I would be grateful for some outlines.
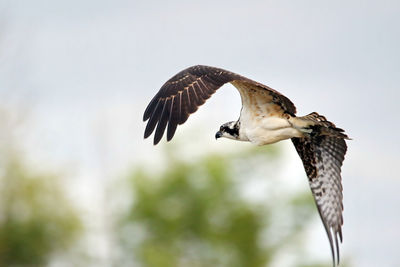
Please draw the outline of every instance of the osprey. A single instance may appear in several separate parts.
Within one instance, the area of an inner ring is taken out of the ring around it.
[[[338,128],[324,117],[315,112],[301,117],[296,117],[296,109],[293,103],[286,97],[275,90],[269,87],[232,72],[213,67],[198,65],[186,69],[175,75],[164,84],[148,105],[144,113],[143,120],[148,121],[143,138],[149,137],[155,129],[154,145],[158,144],[166,130],[167,141],[171,140],[175,133],[177,126],[184,123],[212,94],[224,84],[229,82],[237,88],[241,96],[242,106],[239,119],[222,125],[215,135],[216,139],[223,137],[240,141],[248,141],[257,145],[266,145],[290,138],[294,145],[303,163],[316,204],[330,243],[334,267],[339,263],[339,250],[338,237],[342,243],[342,234],[341,227],[343,223],[342,213],[343,209],[342,199],[341,168],[347,148],[345,139],[349,139],[342,129]]]

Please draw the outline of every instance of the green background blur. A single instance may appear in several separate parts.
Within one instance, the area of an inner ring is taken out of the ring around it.
[[[309,261],[304,246],[308,239],[304,229],[318,216],[310,192],[284,192],[272,190],[276,181],[273,176],[281,159],[279,146],[247,148],[228,153],[211,153],[187,161],[180,157],[179,149],[184,143],[178,143],[163,150],[164,167],[152,168],[148,165],[135,164],[127,176],[114,180],[106,197],[111,202],[126,193],[125,201],[114,205],[115,212],[111,212],[112,245],[113,255],[109,262],[110,266],[141,266],[145,267],[204,266],[248,267],[269,266],[287,257],[293,266],[331,266],[330,257],[323,262]],[[97,262],[90,255],[90,247],[81,247],[80,241],[85,234],[84,213],[69,198],[60,182],[60,177],[55,174],[30,169],[12,138],[12,129],[8,128],[9,137],[3,136],[1,151],[0,196],[0,266],[59,266],[86,266]],[[264,182],[270,181],[263,197],[251,201],[242,194],[248,183]],[[2,113],[0,126],[12,126],[11,117]]]

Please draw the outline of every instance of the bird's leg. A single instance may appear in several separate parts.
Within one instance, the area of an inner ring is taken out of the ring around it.
[[[312,130],[313,131],[310,127],[309,129],[309,125],[305,124],[303,120],[299,120],[297,117],[293,117],[288,114],[285,114],[285,118],[291,127],[303,133],[307,134],[311,134]]]

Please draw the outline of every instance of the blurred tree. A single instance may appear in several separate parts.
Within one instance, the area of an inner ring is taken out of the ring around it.
[[[78,234],[81,227],[80,221],[77,214],[65,197],[61,188],[57,181],[57,177],[33,174],[19,163],[15,158],[1,168],[0,175],[0,266],[44,266],[49,260],[53,253],[67,248]]]
[[[168,267],[190,266],[195,267],[211,266],[230,267],[251,267],[268,266],[287,251],[300,262],[304,263],[301,236],[312,217],[317,215],[310,193],[304,194],[285,194],[265,192],[265,197],[260,201],[252,201],[243,196],[244,183],[254,176],[265,181],[265,173],[271,172],[271,166],[268,162],[275,161],[280,153],[275,146],[240,151],[227,155],[208,155],[191,163],[177,159],[175,149],[168,151],[165,170],[160,171],[140,169],[134,172],[130,180],[130,187],[134,197],[124,218],[120,224],[120,235],[125,257],[118,266]],[[262,177],[257,172],[261,163],[263,171]],[[331,266],[327,265],[306,264],[308,266]],[[279,221],[273,220],[279,217]]]
[[[16,142],[19,131],[19,117],[13,112],[0,108],[0,266],[44,266],[48,264],[54,254],[61,251],[64,253],[81,230],[81,223],[77,212],[66,197],[57,175],[38,174],[23,164],[22,152]]]

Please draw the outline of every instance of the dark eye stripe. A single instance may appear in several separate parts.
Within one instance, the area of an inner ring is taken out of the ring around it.
[[[239,134],[239,128],[235,125],[236,126],[232,129],[227,127],[224,127],[223,131],[224,131],[233,136],[238,136]]]

